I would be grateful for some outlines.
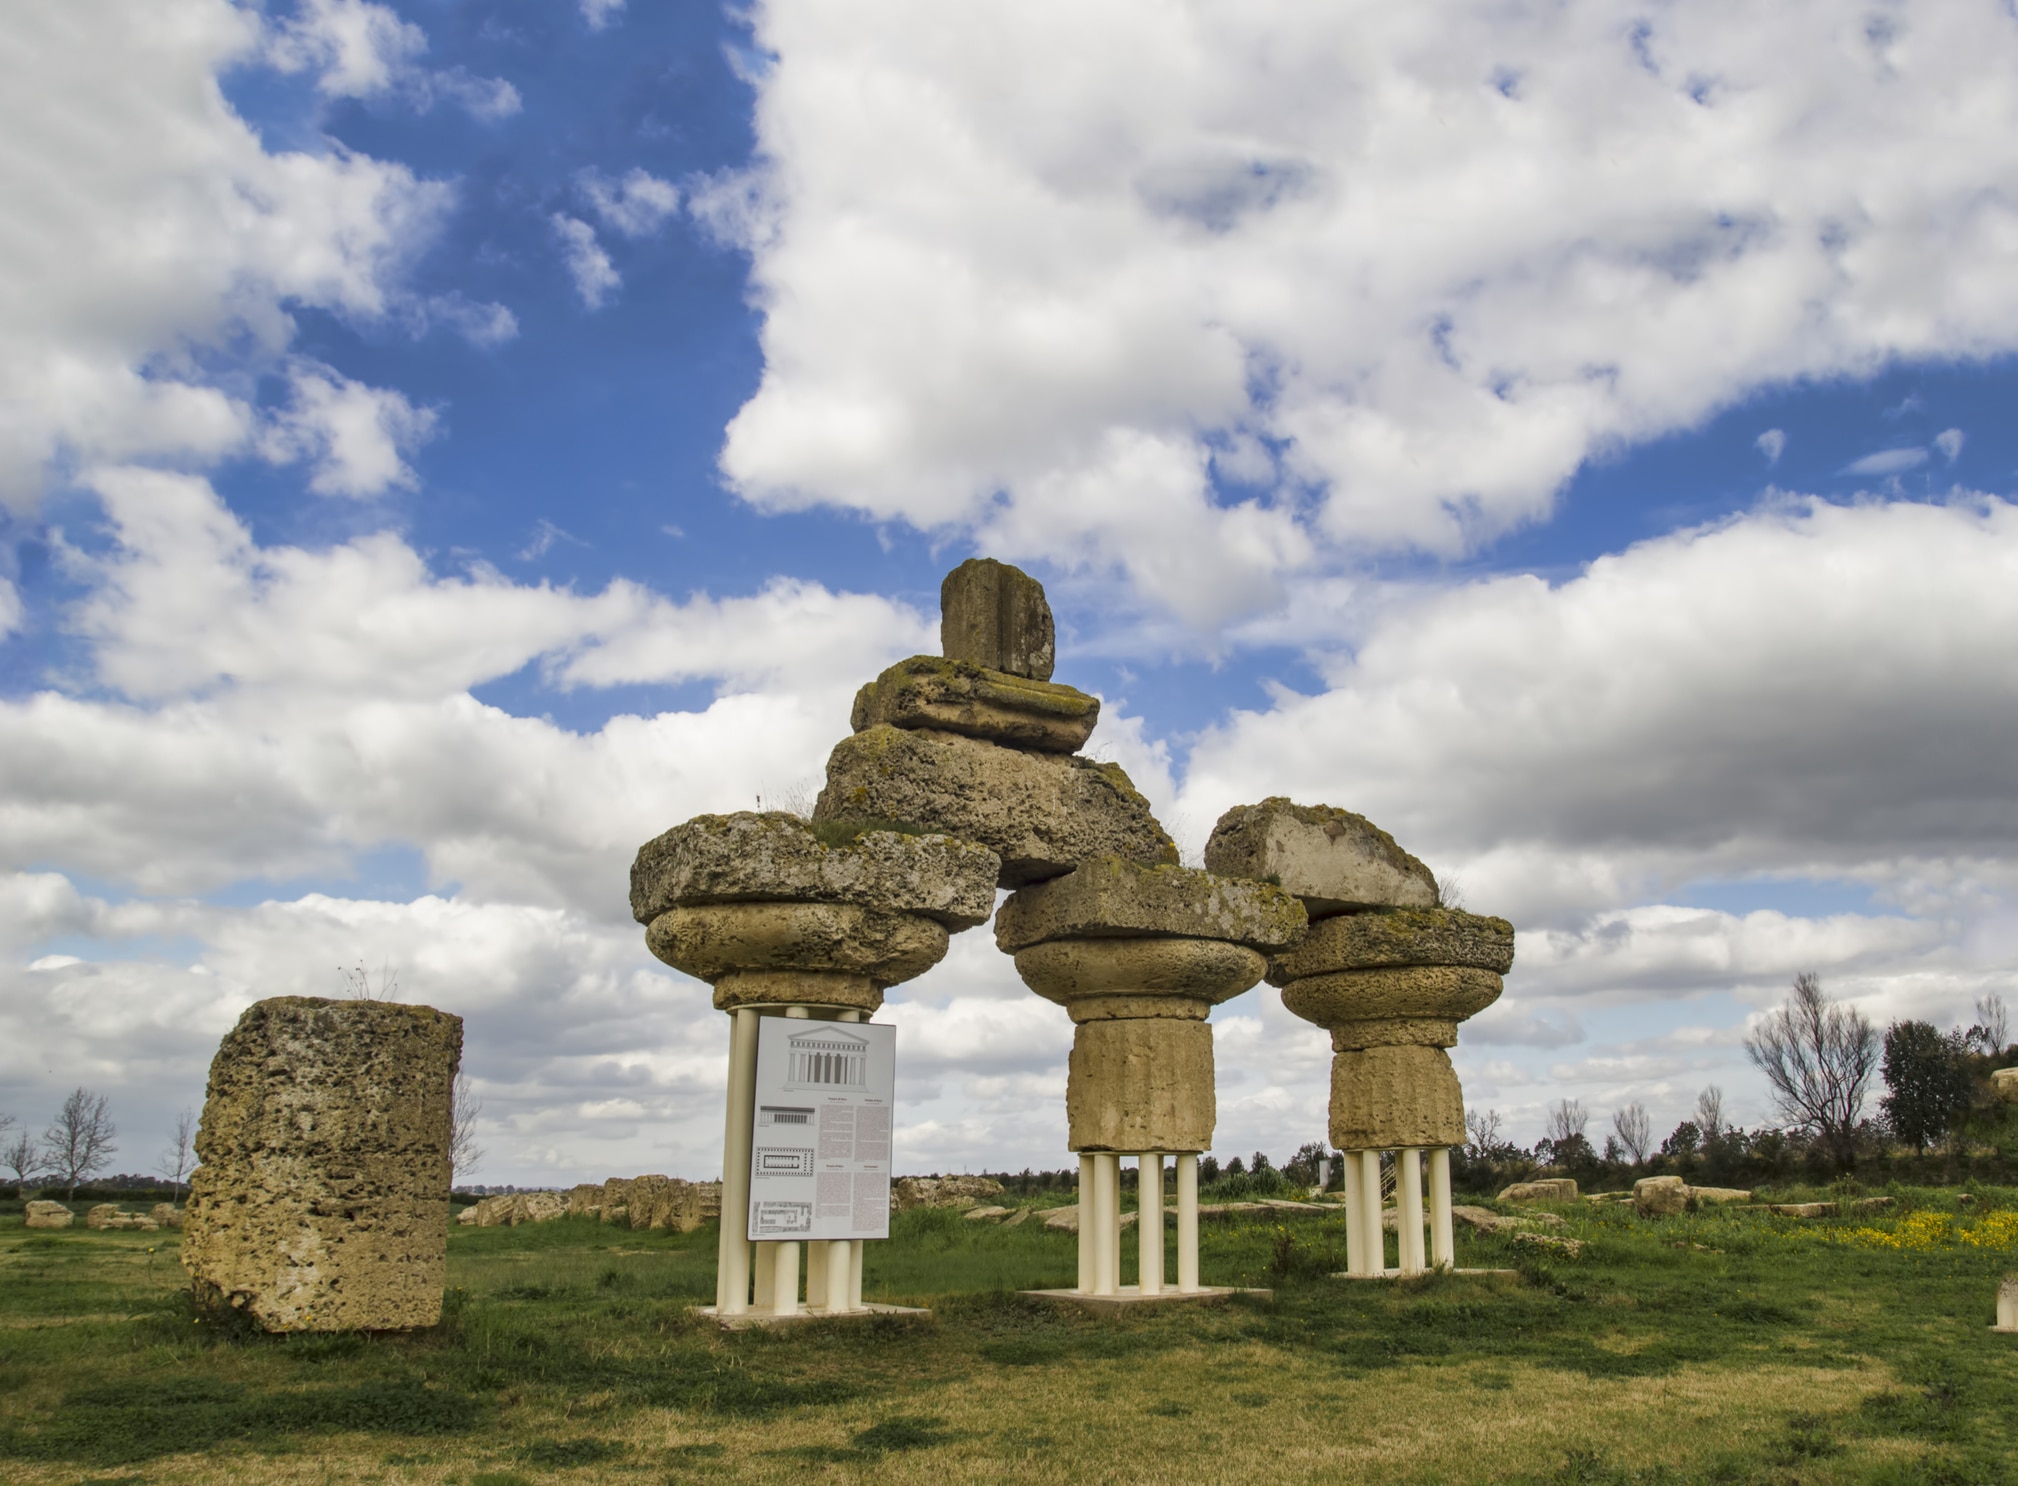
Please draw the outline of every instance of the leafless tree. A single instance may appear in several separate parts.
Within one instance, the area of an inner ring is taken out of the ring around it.
[[[1853,1137],[1879,1057],[1879,1038],[1869,1021],[1853,1008],[1830,1003],[1814,973],[1801,973],[1784,1005],[1768,1017],[1745,1043],[1748,1056],[1767,1078],[1780,1116],[1787,1125],[1808,1131],[1829,1148],[1840,1165],[1847,1166],[1853,1158]]]
[[[390,1001],[397,999],[398,991],[397,972],[382,964],[376,983],[361,959],[354,968],[349,969],[339,966],[338,970],[348,998],[375,1001]]]
[[[1693,1119],[1698,1128],[1703,1144],[1708,1145],[1721,1138],[1728,1130],[1723,1111],[1723,1096],[1720,1088],[1713,1084],[1706,1087],[1698,1094]]]
[[[1466,1124],[1471,1152],[1480,1157],[1488,1156],[1503,1142],[1503,1120],[1498,1111],[1491,1109],[1481,1111],[1474,1109],[1466,1112]]]
[[[1999,1056],[2009,1042],[2009,1022],[2008,1011],[2002,996],[1992,992],[1976,1001],[1976,1023],[1970,1030],[1970,1038],[1990,1056]]]
[[[192,1111],[186,1108],[178,1113],[169,1144],[157,1161],[155,1171],[169,1180],[179,1194],[186,1184],[186,1179],[194,1164],[193,1139],[196,1132],[196,1120]]]
[[[1546,1137],[1551,1142],[1558,1143],[1585,1136],[1589,1116],[1579,1100],[1564,1099],[1557,1102],[1548,1113]]]
[[[6,1136],[9,1131],[15,1132],[0,1150],[0,1165],[13,1173],[17,1190],[24,1188],[44,1167],[41,1143],[23,1127],[17,1130],[18,1122],[13,1116],[0,1116],[0,1136]]]
[[[1613,1128],[1618,1140],[1635,1164],[1644,1163],[1653,1147],[1653,1131],[1650,1115],[1642,1103],[1635,1101],[1616,1111],[1613,1117]]]
[[[66,1099],[55,1122],[43,1136],[44,1159],[54,1175],[67,1185],[69,1199],[74,1200],[77,1186],[103,1167],[117,1148],[113,1141],[118,1131],[108,1115],[108,1098],[79,1087]]]
[[[482,1101],[474,1092],[466,1074],[458,1070],[454,1081],[452,1096],[450,1146],[452,1181],[472,1175],[481,1163],[485,1152],[475,1141],[476,1123],[483,1109]]]

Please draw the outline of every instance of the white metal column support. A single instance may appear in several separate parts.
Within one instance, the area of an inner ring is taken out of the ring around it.
[[[718,1249],[717,1314],[739,1315],[747,1311],[750,1295],[751,1251],[747,1236],[755,1071],[759,1019],[756,1010],[744,1007],[732,1013],[723,1168],[723,1192]]]
[[[1177,1213],[1177,1287],[1180,1293],[1196,1293],[1200,1288],[1199,1278],[1197,1218],[1197,1180],[1198,1156],[1194,1153],[1181,1153],[1176,1157]]]
[[[816,1309],[825,1306],[828,1280],[829,1244],[819,1241],[808,1241],[805,1250],[805,1296],[808,1309]]]
[[[754,1251],[754,1277],[755,1297],[751,1303],[760,1310],[772,1304],[779,1244],[774,1241],[765,1241],[750,1245]]]
[[[1358,1154],[1361,1170],[1363,1237],[1368,1261],[1367,1274],[1377,1276],[1385,1272],[1385,1244],[1383,1228],[1383,1200],[1380,1176],[1380,1151],[1364,1150]]]
[[[821,1302],[829,1314],[841,1314],[851,1309],[852,1280],[850,1276],[853,1242],[848,1240],[834,1240],[823,1245],[826,1252],[823,1294]]]
[[[1097,1151],[1094,1155],[1094,1188],[1092,1209],[1094,1254],[1094,1268],[1092,1294],[1106,1296],[1118,1291],[1118,1157],[1111,1153]],[[1087,1215],[1082,1214],[1082,1226]]]
[[[1422,1154],[1420,1148],[1405,1148],[1399,1152],[1397,1164],[1397,1200],[1399,1269],[1403,1276],[1417,1276],[1425,1271],[1422,1190]]]
[[[1358,1152],[1347,1152],[1342,1155],[1347,1239],[1347,1274],[1358,1276],[1369,1273],[1365,1235],[1364,1200],[1361,1164]]]
[[[785,1241],[775,1245],[778,1253],[775,1263],[772,1311],[776,1316],[799,1315],[800,1244],[796,1241]]]
[[[1077,1289],[1081,1294],[1093,1293],[1097,1225],[1094,1218],[1093,1199],[1095,1188],[1095,1158],[1091,1152],[1081,1152],[1079,1158],[1078,1214],[1078,1272]]]
[[[1446,1270],[1454,1270],[1455,1266],[1449,1147],[1431,1149],[1429,1155],[1431,1267]]]
[[[849,1287],[849,1309],[859,1311],[863,1309],[862,1295],[864,1246],[863,1240],[856,1239],[850,1242]]]
[[[1165,1246],[1163,1181],[1164,1157],[1161,1153],[1145,1153],[1139,1157],[1138,1204],[1138,1281],[1140,1293],[1146,1296],[1162,1293]]]

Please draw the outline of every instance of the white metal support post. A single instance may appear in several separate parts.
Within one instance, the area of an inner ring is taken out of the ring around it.
[[[722,1204],[718,1250],[717,1314],[738,1315],[747,1312],[750,1296],[751,1256],[747,1233],[755,1071],[758,1035],[758,1012],[744,1007],[731,1014],[730,1062],[726,1106]]]
[[[1431,1149],[1429,1157],[1431,1258],[1432,1267],[1445,1270],[1455,1270],[1454,1241],[1449,1147]]]
[[[1402,1276],[1419,1276],[1425,1271],[1421,1149],[1405,1148],[1398,1153],[1397,1174],[1398,1262]]]
[[[1195,1153],[1181,1153],[1176,1157],[1177,1213],[1177,1287],[1180,1293],[1196,1293],[1200,1288],[1199,1278],[1197,1221],[1198,1211],[1197,1179],[1198,1157]]]
[[[849,1308],[855,1312],[863,1309],[862,1297],[864,1241],[857,1239],[850,1242],[849,1287]]]
[[[1358,1152],[1347,1152],[1342,1155],[1347,1237],[1347,1274],[1362,1277],[1370,1272],[1365,1235],[1364,1198],[1361,1164]]]
[[[799,1294],[800,1244],[796,1241],[784,1241],[775,1245],[777,1252],[772,1303],[773,1314],[780,1317],[800,1314]]]
[[[1380,1176],[1380,1151],[1365,1150],[1357,1153],[1361,1164],[1362,1210],[1362,1240],[1366,1247],[1368,1266],[1365,1272],[1376,1277],[1385,1272],[1385,1244],[1383,1228],[1383,1197]]]
[[[1097,1223],[1094,1216],[1095,1158],[1091,1152],[1081,1152],[1079,1159],[1078,1213],[1078,1273],[1077,1288],[1080,1293],[1092,1293],[1094,1281]]]
[[[754,1243],[754,1281],[755,1297],[753,1303],[759,1310],[771,1305],[774,1291],[778,1245],[774,1240]]]
[[[1162,1294],[1165,1245],[1163,1188],[1164,1157],[1161,1153],[1144,1153],[1138,1159],[1138,1291],[1145,1296]]]
[[[849,1240],[834,1240],[819,1246],[825,1250],[823,1294],[820,1301],[829,1314],[840,1314],[852,1310],[851,1299],[852,1285],[850,1273],[853,1243]]]
[[[826,1303],[828,1276],[829,1246],[826,1242],[808,1241],[805,1250],[805,1297],[808,1310],[822,1308]]]
[[[1092,1294],[1103,1296],[1114,1295],[1118,1290],[1118,1157],[1108,1152],[1095,1152],[1094,1157],[1094,1188],[1092,1210],[1094,1237],[1094,1268]],[[1082,1227],[1088,1216],[1082,1213]]]

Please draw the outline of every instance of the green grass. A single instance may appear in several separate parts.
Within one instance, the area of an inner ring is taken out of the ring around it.
[[[1272,1287],[1274,1298],[1098,1318],[1014,1293],[1072,1282],[1076,1240],[1032,1220],[1010,1230],[936,1210],[899,1214],[890,1243],[869,1245],[868,1296],[931,1307],[932,1316],[721,1334],[691,1313],[713,1294],[714,1232],[637,1234],[582,1221],[452,1232],[446,1319],[426,1335],[269,1337],[199,1321],[188,1304],[172,1233],[35,1232],[0,1216],[0,1479],[10,1483],[389,1481],[521,1486],[550,1481],[1012,1481],[2001,1482],[2018,1458],[2018,1339],[1990,1333],[1997,1277],[2018,1267],[2018,1250],[1956,1242],[1989,1212],[2018,1208],[2018,1192],[1983,1189],[1965,1217],[1953,1194],[1899,1189],[1891,1213],[1812,1224],[1727,1208],[1649,1223],[1616,1206],[1557,1208],[1589,1250],[1577,1261],[1539,1255],[1493,1237],[1460,1234],[1462,1263],[1518,1270],[1514,1277],[1439,1276],[1407,1284],[1343,1283],[1344,1227],[1336,1215],[1208,1220],[1200,1244],[1207,1282]]]

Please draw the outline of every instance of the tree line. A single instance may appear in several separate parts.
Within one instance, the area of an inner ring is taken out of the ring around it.
[[[39,1134],[12,1115],[0,1113],[0,1168],[11,1173],[18,1192],[44,1181],[65,1187],[67,1200],[75,1200],[77,1188],[105,1169],[118,1150],[118,1129],[110,1114],[109,1097],[80,1086],[67,1096],[57,1114]],[[195,1114],[187,1108],[179,1113],[168,1145],[157,1162],[154,1171],[180,1191],[194,1165]]]

